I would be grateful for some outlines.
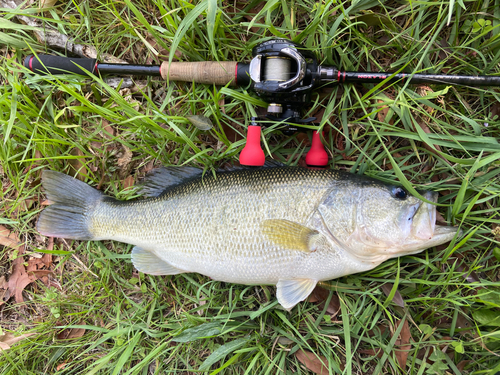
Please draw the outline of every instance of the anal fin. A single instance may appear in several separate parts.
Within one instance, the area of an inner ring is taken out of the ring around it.
[[[317,280],[307,279],[293,279],[289,280],[279,280],[277,284],[277,298],[279,302],[286,310],[290,310],[298,303],[304,300],[308,297],[315,287],[317,283]]]
[[[178,269],[161,259],[153,253],[140,247],[135,246],[132,251],[131,257],[134,266],[137,270],[146,274],[157,275],[173,275],[177,274],[184,273],[184,271]]]

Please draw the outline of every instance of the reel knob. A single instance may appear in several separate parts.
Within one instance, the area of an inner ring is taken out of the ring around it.
[[[239,161],[241,165],[250,166],[263,166],[265,162],[265,155],[261,147],[260,141],[261,129],[260,125],[252,125],[248,126],[247,141],[245,146],[242,151],[241,150]]]
[[[328,155],[321,141],[320,135],[318,131],[313,131],[311,148],[307,154],[305,160],[307,165],[313,167],[325,167],[328,163]]]

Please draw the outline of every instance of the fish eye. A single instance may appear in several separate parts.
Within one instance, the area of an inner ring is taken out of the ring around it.
[[[406,199],[408,195],[408,194],[403,188],[399,187],[394,187],[392,191],[392,195],[396,198],[402,200]]]

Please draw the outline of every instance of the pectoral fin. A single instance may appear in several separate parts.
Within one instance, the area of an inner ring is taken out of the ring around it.
[[[268,238],[271,241],[278,245],[290,250],[296,250],[308,253],[316,250],[320,236],[319,232],[306,227],[302,225],[288,220],[278,219],[270,219],[264,221],[261,225],[262,231]]]
[[[291,280],[279,280],[277,284],[277,298],[279,302],[286,310],[290,310],[298,303],[306,299],[313,290],[317,284],[317,280],[307,279],[293,279]]]
[[[183,273],[184,271],[178,269],[161,259],[157,256],[151,252],[142,248],[135,246],[132,251],[131,257],[134,266],[137,270],[146,274],[157,275],[173,275]]]

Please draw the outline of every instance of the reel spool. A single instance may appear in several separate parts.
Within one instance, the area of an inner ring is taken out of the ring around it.
[[[290,59],[286,57],[278,56],[270,56],[265,60],[264,73],[264,78],[266,81],[285,82],[288,80],[291,74],[291,67],[292,63]]]

